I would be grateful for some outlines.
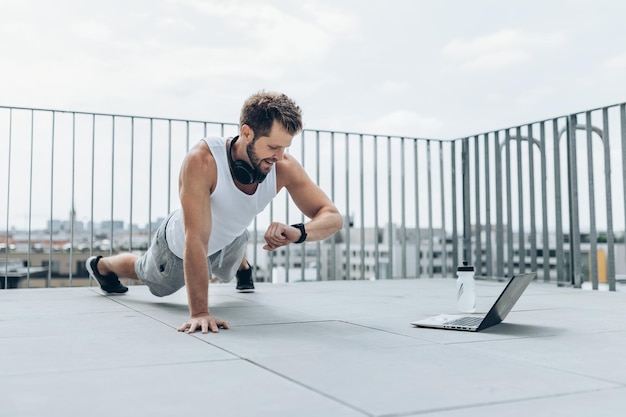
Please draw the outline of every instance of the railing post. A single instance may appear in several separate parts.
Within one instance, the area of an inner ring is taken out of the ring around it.
[[[570,115],[568,119],[568,143],[569,179],[569,184],[570,240],[570,253],[571,277],[574,287],[581,288],[582,282],[582,278],[580,260],[580,231],[578,205],[577,163],[576,140],[576,135],[577,115]]]
[[[469,176],[470,167],[469,160],[469,138],[463,138],[462,143],[462,178],[463,214],[463,259],[471,263],[472,262],[471,255],[471,223],[470,202],[471,194],[469,188],[470,179]]]

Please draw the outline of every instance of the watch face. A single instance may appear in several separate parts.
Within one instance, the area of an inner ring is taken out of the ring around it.
[[[307,236],[307,234],[303,223],[297,223],[299,224],[294,224],[290,226],[300,229],[301,235],[300,239],[293,243],[301,243],[305,241]]]

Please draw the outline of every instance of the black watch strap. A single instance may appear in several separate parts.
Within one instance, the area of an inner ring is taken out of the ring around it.
[[[307,235],[304,224],[302,223],[292,224],[291,226],[299,229],[301,233],[301,235],[299,239],[293,243],[299,244],[304,242],[306,240],[307,236]]]

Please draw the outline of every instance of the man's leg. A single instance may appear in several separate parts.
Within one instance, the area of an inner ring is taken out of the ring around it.
[[[137,255],[129,254],[122,254],[109,257],[93,256],[87,259],[86,264],[87,270],[92,278],[98,281],[103,291],[108,294],[119,294],[127,292],[129,289],[120,282],[119,276],[125,277],[133,279],[138,279],[134,266],[135,261],[139,258]]]
[[[244,253],[243,258],[237,270],[237,275],[240,272],[248,269],[252,267],[250,265],[247,261],[246,253]],[[216,283],[220,282],[220,280],[217,276],[212,276],[211,281],[211,283]]]
[[[247,230],[232,242],[220,251],[213,254],[209,257],[210,269],[213,279],[216,278],[221,282],[230,282],[235,275],[237,279],[237,289],[241,292],[254,292],[254,285],[252,277],[252,270],[246,258],[246,249],[248,238]]]
[[[252,269],[250,265],[247,260],[247,254],[245,250],[243,256],[240,266],[239,265],[237,273],[236,272],[237,284],[236,289],[240,292],[254,292],[254,283],[252,275]]]
[[[139,256],[131,253],[124,253],[122,254],[101,258],[97,264],[98,270],[100,274],[105,275],[113,273],[120,277],[128,278],[138,280],[134,265]]]

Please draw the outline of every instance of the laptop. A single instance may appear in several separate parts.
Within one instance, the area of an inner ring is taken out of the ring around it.
[[[474,332],[483,330],[498,324],[503,321],[536,275],[536,271],[531,273],[518,275],[512,277],[491,308],[486,315],[451,315],[443,314],[410,323],[415,327],[434,328],[453,330],[470,331]]]

